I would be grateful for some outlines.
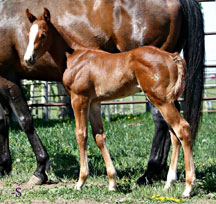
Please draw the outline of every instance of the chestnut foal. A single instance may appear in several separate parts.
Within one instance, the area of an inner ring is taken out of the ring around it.
[[[112,54],[103,51],[84,48],[74,42],[71,49],[62,35],[67,36],[61,29],[61,35],[50,21],[50,14],[48,9],[44,9],[44,14],[37,19],[27,9],[26,13],[28,18],[33,24],[30,30],[29,37],[29,44],[26,53],[36,61],[40,57],[47,51],[48,51],[58,66],[60,71],[63,75],[63,83],[66,90],[71,99],[72,106],[74,111],[76,124],[76,137],[80,152],[80,171],[79,180],[76,185],[76,189],[81,189],[87,178],[89,173],[88,162],[87,158],[88,118],[90,121],[94,138],[101,152],[104,159],[109,180],[109,190],[116,190],[116,172],[108,151],[106,144],[106,136],[104,132],[101,115],[101,101],[109,100],[129,96],[140,91],[144,91],[149,100],[157,107],[170,127],[173,146],[173,150],[170,167],[165,188],[169,188],[171,184],[176,178],[177,164],[181,142],[183,147],[185,164],[186,178],[186,187],[183,196],[189,197],[195,182],[195,177],[191,138],[188,123],[180,114],[173,103],[183,91],[185,83],[186,68],[185,61],[176,53],[172,54],[151,46],[142,47],[124,53]],[[66,57],[66,51],[70,53]]]

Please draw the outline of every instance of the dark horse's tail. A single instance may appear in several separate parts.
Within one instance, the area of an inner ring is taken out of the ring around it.
[[[182,35],[184,42],[183,47],[184,55],[187,65],[187,75],[184,99],[184,115],[186,120],[190,123],[191,127],[191,134],[193,139],[195,139],[196,134],[198,127],[200,117],[202,95],[203,91],[204,83],[204,57],[205,53],[204,42],[204,30],[203,19],[199,3],[195,0],[179,0],[182,8],[183,14],[183,27],[182,31],[183,31]]]

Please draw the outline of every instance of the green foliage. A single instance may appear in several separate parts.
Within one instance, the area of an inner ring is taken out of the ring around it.
[[[179,181],[173,185],[169,191],[163,191],[164,181],[155,181],[153,185],[140,187],[133,189],[136,180],[143,174],[146,167],[150,151],[154,129],[153,121],[150,114],[147,113],[143,115],[116,117],[111,118],[111,122],[104,121],[104,128],[107,135],[107,145],[109,150],[118,174],[117,182],[118,188],[116,192],[109,192],[107,186],[108,180],[103,159],[91,135],[91,129],[89,126],[88,153],[88,158],[90,171],[90,175],[82,191],[74,191],[74,185],[78,178],[79,170],[79,152],[76,141],[75,132],[75,124],[73,120],[54,120],[47,122],[36,120],[35,125],[38,133],[49,153],[51,161],[51,170],[49,173],[49,178],[58,183],[52,187],[46,186],[41,186],[34,189],[22,189],[22,196],[17,198],[10,193],[30,178],[36,168],[36,161],[26,135],[21,131],[17,124],[13,124],[10,134],[10,146],[13,162],[13,169],[10,175],[4,178],[0,181],[0,203],[29,203],[36,201],[48,200],[53,203],[60,200],[73,201],[75,204],[79,199],[87,203],[91,202],[98,203],[201,203],[213,203],[216,198],[216,133],[215,128],[216,114],[207,114],[203,115],[198,136],[197,137],[194,148],[194,156],[197,179],[198,180],[191,200],[182,200],[181,197],[184,187],[184,163],[182,151],[180,156],[178,168],[179,177]],[[2,182],[5,187],[1,187]]]

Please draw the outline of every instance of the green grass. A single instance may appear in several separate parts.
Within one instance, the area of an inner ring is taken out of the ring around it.
[[[103,203],[171,203],[179,202],[182,203],[216,203],[216,133],[215,128],[216,114],[204,114],[202,118],[201,124],[194,148],[194,157],[196,169],[196,174],[198,180],[190,200],[180,200],[184,187],[184,166],[183,155],[181,151],[178,168],[179,181],[175,183],[169,191],[163,191],[164,181],[155,181],[153,185],[140,187],[133,189],[136,180],[144,173],[150,152],[154,127],[151,115],[147,113],[143,115],[129,116],[112,116],[112,122],[104,121],[104,126],[107,137],[107,145],[116,168],[118,176],[117,180],[118,188],[116,192],[108,192],[108,180],[103,159],[91,135],[91,128],[89,128],[88,153],[90,175],[82,191],[78,191],[74,190],[74,185],[78,178],[79,170],[79,152],[75,138],[74,127],[74,121],[68,120],[54,120],[47,122],[35,120],[35,126],[39,135],[47,149],[49,153],[51,161],[51,170],[48,178],[59,183],[55,185],[45,186],[41,186],[35,189],[21,189],[22,197],[15,197],[19,194],[10,194],[13,192],[30,178],[36,168],[36,163],[34,155],[26,136],[19,128],[17,124],[14,124],[10,132],[10,146],[13,162],[13,169],[10,175],[0,180],[5,186],[0,189],[0,203],[9,203],[13,202],[28,203],[35,201],[49,200],[52,204],[56,201],[68,201],[76,203],[79,199],[88,203],[94,202]]]

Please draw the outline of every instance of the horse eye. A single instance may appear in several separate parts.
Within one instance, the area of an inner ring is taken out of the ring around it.
[[[44,33],[42,33],[41,36],[42,39],[46,37],[46,34]]]

